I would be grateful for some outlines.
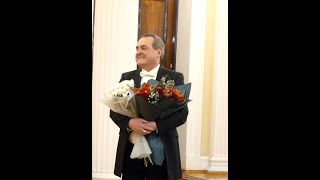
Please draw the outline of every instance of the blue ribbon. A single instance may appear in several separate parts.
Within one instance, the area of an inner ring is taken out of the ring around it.
[[[165,158],[164,149],[164,147],[160,137],[155,134],[154,132],[150,134],[147,139],[149,146],[152,152],[151,156],[150,154],[152,160],[154,164],[161,166]]]

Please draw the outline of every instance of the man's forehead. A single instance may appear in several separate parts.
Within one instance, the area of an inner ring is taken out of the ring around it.
[[[138,46],[145,45],[152,45],[153,39],[153,37],[144,37],[140,38],[140,39],[137,43]]]

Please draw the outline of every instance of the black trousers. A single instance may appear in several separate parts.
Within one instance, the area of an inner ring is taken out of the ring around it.
[[[130,156],[132,149],[134,145],[129,141],[128,141],[126,146],[124,160],[123,165],[123,169],[122,180],[167,180],[168,178],[167,170],[166,161],[163,162],[162,166],[155,165],[149,164],[148,164],[147,168],[144,164],[144,160],[142,159],[131,159]]]

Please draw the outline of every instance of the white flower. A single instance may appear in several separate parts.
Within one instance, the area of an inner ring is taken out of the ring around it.
[[[135,99],[134,97],[134,93],[132,89],[134,86],[134,80],[132,79],[130,80],[125,80],[117,84],[112,86],[100,99],[100,101],[109,107],[113,111],[132,118],[134,117],[138,117],[138,113],[136,109]],[[147,157],[152,164],[152,161],[150,157],[151,152],[152,153],[150,148],[144,136],[139,134],[135,134],[133,131],[131,134],[130,132],[130,141],[133,142],[134,140],[134,146],[132,151],[130,157],[134,159],[135,158],[142,159],[143,157],[145,161],[145,165],[147,165],[146,163],[146,159]],[[136,135],[133,138],[132,135]]]
[[[106,95],[110,94],[111,96],[121,98],[127,97],[130,93],[131,89],[132,88],[134,87],[134,83],[133,79],[129,80],[125,80],[115,85],[113,85],[107,93]]]

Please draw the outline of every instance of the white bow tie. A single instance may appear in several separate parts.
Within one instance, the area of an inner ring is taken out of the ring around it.
[[[156,75],[157,74],[153,72],[141,71],[140,74],[141,77],[155,77]]]

